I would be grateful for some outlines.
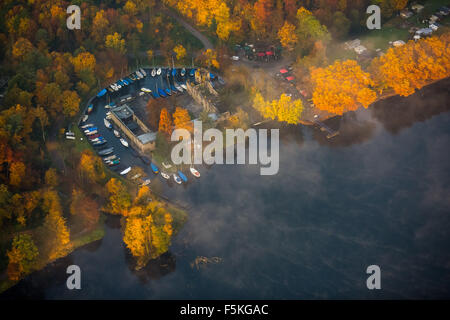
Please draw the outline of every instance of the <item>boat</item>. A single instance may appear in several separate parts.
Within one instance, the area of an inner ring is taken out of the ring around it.
[[[106,157],[102,160],[106,161],[104,162],[111,161],[117,158],[117,157],[116,155],[112,155],[107,157]]]
[[[127,141],[123,138],[120,138],[120,142],[121,142],[123,146],[128,147],[129,145]]]
[[[164,162],[162,162],[162,164],[164,167],[164,168],[168,169],[172,167],[172,165],[168,164],[167,164]]]
[[[121,175],[125,175],[131,171],[131,167],[129,167],[124,170],[120,172]]]
[[[130,79],[134,81],[138,80],[137,79],[133,73],[132,72],[129,76]]]
[[[89,115],[93,110],[93,104],[90,104],[88,107],[87,111]]]
[[[151,163],[151,162],[150,158],[149,158],[145,156],[140,156],[140,159],[145,163],[143,164],[150,165]]]
[[[161,176],[165,179],[169,179],[170,177],[167,173],[163,172],[161,172]]]
[[[168,94],[167,95],[171,96],[171,92],[170,89],[166,88],[164,91]]]
[[[120,134],[119,131],[118,131],[114,129],[113,132],[116,137],[120,138]]]
[[[142,79],[143,77],[143,75],[138,71],[136,71],[136,73],[139,79]]]
[[[156,91],[153,91],[152,94],[153,98],[155,98],[155,99],[160,97]]]
[[[107,140],[105,139],[101,140],[100,140],[93,143],[94,146],[99,146],[104,144],[107,143]]]
[[[196,69],[191,69],[190,72],[190,74],[189,74],[192,78],[195,74]]]
[[[158,88],[158,92],[160,96],[165,98],[166,96],[167,98],[167,95],[162,89]]]
[[[174,180],[177,184],[181,184],[182,182],[182,181],[178,175],[174,174],[173,175]]]
[[[174,84],[175,88],[181,93],[183,92],[183,88],[177,84]]]
[[[200,175],[199,171],[197,171],[194,167],[190,167],[190,171],[192,174],[193,175],[198,178],[200,177]]]
[[[185,90],[187,90],[187,86],[186,85],[182,83],[182,84],[179,85]]]
[[[100,136],[99,136],[95,138],[90,140],[91,142],[95,142],[104,140],[104,137]]]
[[[76,140],[75,136],[66,135],[66,139],[72,140]]]
[[[176,87],[172,84],[170,84],[170,88],[173,93],[176,93],[177,91]]]
[[[155,164],[151,163],[150,165],[152,170],[154,174],[158,174],[159,173],[159,169]]]
[[[178,169],[178,174],[181,179],[185,182],[189,181],[188,180],[186,176],[179,170]]]
[[[152,77],[155,77],[156,75],[156,69],[152,69],[151,74]]]
[[[184,77],[186,73],[186,69],[184,67],[181,71],[180,75],[183,77]]]
[[[98,131],[97,130],[93,130],[93,131],[86,132],[84,133],[88,136],[92,135],[97,134]]]
[[[147,75],[147,74],[143,68],[140,68],[139,70],[144,77],[148,76]]]
[[[162,71],[162,69],[160,68],[158,68],[156,73],[157,75],[161,75]]]
[[[120,159],[115,159],[111,161],[110,161],[107,163],[109,167],[110,166],[114,166],[120,164]]]
[[[87,121],[88,117],[88,115],[84,115],[82,119],[82,121],[83,123]]]
[[[99,155],[102,156],[108,155],[112,153],[114,149],[115,148],[111,147],[109,148],[103,149],[98,152]]]
[[[148,93],[149,93],[153,92],[149,89],[147,88],[142,87],[144,88],[141,88],[141,91]]]
[[[112,129],[112,125],[105,117],[104,119],[104,124],[108,129]]]
[[[142,178],[143,182],[142,182],[141,186],[144,186],[150,184],[151,180],[149,178],[146,177]]]

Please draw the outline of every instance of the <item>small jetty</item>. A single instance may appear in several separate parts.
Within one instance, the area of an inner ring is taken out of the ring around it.
[[[320,129],[320,130],[328,133],[326,136],[327,139],[329,139],[338,135],[339,133],[339,131],[338,130],[334,130],[329,127],[319,120],[318,117],[314,117],[313,119],[313,123],[317,125]]]

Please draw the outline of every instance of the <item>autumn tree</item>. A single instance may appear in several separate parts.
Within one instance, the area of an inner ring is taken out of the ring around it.
[[[286,95],[287,94],[282,94],[278,100],[266,101],[260,93],[254,90],[253,107],[259,111],[264,118],[286,122],[290,124],[297,124],[303,111],[303,105],[301,100],[299,99],[292,101],[291,97]]]
[[[318,19],[309,11],[303,7],[300,7],[297,12],[297,22],[296,35],[298,39],[298,49],[303,53],[308,52],[316,41],[321,40],[325,43],[331,38],[326,27],[320,23]]]
[[[51,188],[54,188],[58,186],[59,180],[58,175],[56,169],[52,168],[49,168],[45,173],[45,184]]]
[[[71,214],[80,220],[82,226],[86,229],[91,230],[96,227],[100,217],[99,206],[97,202],[93,198],[89,197],[80,189],[74,188],[72,192],[72,198],[70,206],[70,210]]]
[[[33,240],[31,235],[27,234],[19,234],[14,237],[12,244],[11,249],[7,251],[8,261],[7,273],[10,280],[17,281],[24,275],[30,273],[37,258],[39,254],[38,250]]]
[[[107,207],[107,210],[113,214],[127,215],[129,209],[131,205],[131,196],[127,191],[125,186],[123,185],[121,181],[115,178],[111,178],[106,185],[109,196]]]
[[[380,92],[388,88],[393,89],[398,95],[407,96],[413,93],[431,81],[442,79],[450,75],[450,51],[449,47],[450,39],[450,32],[437,37],[431,37],[426,39],[422,39],[416,42],[410,41],[404,46],[389,49],[384,56],[373,59],[371,63],[370,70],[371,74],[376,86]]]
[[[191,119],[187,110],[183,108],[179,107],[176,107],[176,109],[172,116],[173,118],[173,122],[176,128],[184,128],[190,130],[192,129],[192,126]]]
[[[81,100],[77,93],[75,91],[67,90],[63,92],[62,105],[62,110],[64,115],[69,117],[73,117],[74,116],[78,113],[79,109],[79,105]]]
[[[281,29],[279,29],[278,33],[278,37],[281,43],[281,45],[289,50],[292,50],[297,43],[298,42],[298,38],[295,32],[295,26],[287,21],[285,21],[285,22]]]
[[[47,233],[47,250],[49,259],[54,259],[62,256],[67,253],[70,246],[70,235],[69,230],[66,224],[66,220],[64,219],[59,197],[56,191],[50,190],[43,193],[43,198],[44,202],[43,206],[44,210],[47,214],[44,220],[44,227]]]
[[[105,178],[104,166],[100,158],[94,154],[91,150],[86,150],[82,152],[79,164],[79,170],[80,176],[82,180],[86,180],[91,183],[95,182],[99,182],[101,180]]]
[[[111,48],[123,54],[126,51],[125,46],[125,41],[119,33],[115,32],[116,33],[112,34],[106,36],[105,45],[107,48]]]
[[[81,74],[82,70],[87,70],[91,72],[94,72],[96,64],[96,60],[94,55],[88,52],[81,52],[73,58],[71,59],[74,69],[77,74]]]
[[[173,127],[172,120],[170,115],[166,108],[163,108],[160,114],[159,127],[158,131],[163,132],[169,135],[172,133]]]
[[[376,100],[376,93],[370,88],[373,84],[369,74],[363,71],[356,61],[352,60],[341,61],[337,60],[334,64],[324,68],[311,69],[311,79],[314,89],[312,100],[317,108],[335,114],[342,115],[344,112],[357,110],[361,105],[367,108],[370,104]]]
[[[176,59],[178,60],[182,60],[186,55],[186,49],[180,44],[179,44],[173,49],[176,55]]]
[[[17,161],[12,163],[9,169],[9,181],[10,185],[16,187],[20,187],[23,179],[25,178],[26,168],[25,164],[21,161]]]

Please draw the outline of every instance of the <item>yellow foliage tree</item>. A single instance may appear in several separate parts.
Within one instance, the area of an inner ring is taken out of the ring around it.
[[[125,53],[126,49],[125,48],[125,41],[121,36],[119,33],[115,32],[114,34],[107,35],[106,38],[105,45],[106,47],[114,49],[121,53]]]
[[[283,26],[279,29],[278,33],[278,37],[280,41],[281,45],[289,50],[292,50],[295,45],[297,44],[298,40],[298,38],[295,32],[295,26],[287,21],[285,21]]]
[[[176,54],[176,59],[179,60],[183,59],[186,55],[186,49],[180,44],[179,44],[173,49]]]

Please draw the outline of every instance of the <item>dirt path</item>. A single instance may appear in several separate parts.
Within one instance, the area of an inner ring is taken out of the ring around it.
[[[210,40],[187,22],[178,15],[169,9],[162,6],[161,10],[166,14],[170,16],[176,20],[195,37],[202,43],[205,49],[214,49],[214,46]]]

